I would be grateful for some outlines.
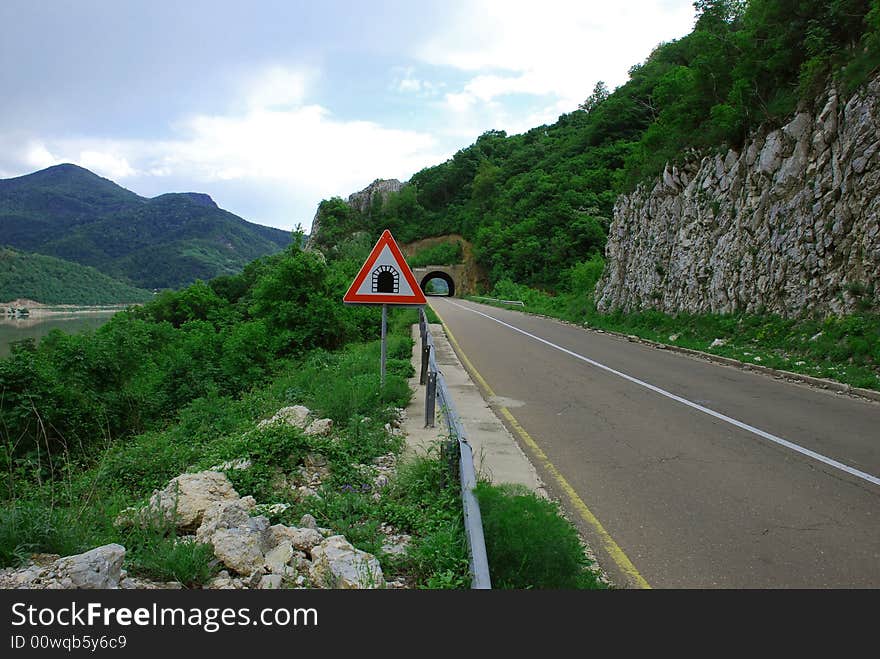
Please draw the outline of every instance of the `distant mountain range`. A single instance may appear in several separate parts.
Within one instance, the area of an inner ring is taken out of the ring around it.
[[[291,243],[291,234],[286,231],[254,224],[218,207],[209,195],[197,193],[170,193],[150,199],[142,197],[79,166],[62,164],[20,177],[0,180],[0,245],[51,256],[94,268],[109,276],[136,287],[148,289],[179,288],[199,279],[207,280],[219,275],[236,273],[255,258],[280,251]]]

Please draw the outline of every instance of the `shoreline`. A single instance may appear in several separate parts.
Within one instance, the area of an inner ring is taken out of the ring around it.
[[[129,303],[98,305],[47,304],[25,299],[17,299],[7,302],[0,302],[0,319],[16,319],[59,317],[75,315],[116,313],[132,306],[136,306],[140,303]],[[9,309],[28,309],[28,314],[9,313]]]

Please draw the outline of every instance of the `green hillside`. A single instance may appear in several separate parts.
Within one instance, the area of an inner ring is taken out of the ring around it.
[[[657,47],[645,62],[631,67],[629,80],[611,94],[601,82],[576,111],[563,115],[554,123],[510,137],[502,131],[488,131],[448,161],[415,174],[404,188],[361,217],[338,198],[323,202],[319,209],[320,232],[335,236],[366,227],[375,235],[387,227],[401,243],[455,232],[474,242],[477,259],[486,268],[493,283],[505,279],[549,290],[565,290],[571,283],[570,267],[603,253],[615,198],[691,150],[706,152],[740,144],[748,132],[760,126],[780,126],[801,101],[811,101],[832,77],[850,93],[880,66],[880,0],[841,0],[829,3],[782,0],[698,0],[698,18],[691,34]]]
[[[101,305],[145,302],[154,297],[150,291],[136,288],[107,276],[90,267],[39,254],[24,253],[8,248],[0,248],[0,302],[23,298],[47,304]]]
[[[147,200],[76,165],[60,165],[25,176],[0,181],[0,242],[18,249],[52,256],[92,267],[110,276],[143,288],[177,288],[195,281],[238,272],[249,262],[262,256],[278,252],[290,243],[289,232],[253,224],[219,208],[208,195],[193,193],[166,194]]]

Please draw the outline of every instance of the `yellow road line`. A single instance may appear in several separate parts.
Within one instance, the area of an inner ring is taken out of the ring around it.
[[[598,536],[606,552],[635,587],[649,590],[651,587],[627,556],[565,478],[558,470],[538,444],[514,417],[507,407],[499,407],[500,412],[546,470],[554,479],[568,498],[578,514],[593,530]],[[464,352],[447,323],[434,307],[431,308],[444,326],[448,338],[467,369],[487,394],[491,397],[495,397],[495,393]]]

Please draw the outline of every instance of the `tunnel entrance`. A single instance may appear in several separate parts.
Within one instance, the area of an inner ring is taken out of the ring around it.
[[[396,269],[387,265],[382,265],[373,272],[372,277],[372,292],[377,293],[399,293],[399,274]]]
[[[439,271],[433,271],[425,275],[422,279],[420,285],[423,291],[428,295],[453,297],[455,294],[455,284],[453,279],[446,273]]]

